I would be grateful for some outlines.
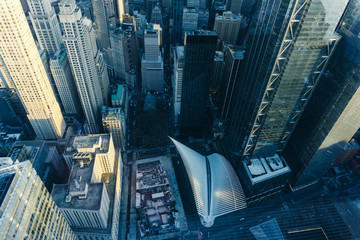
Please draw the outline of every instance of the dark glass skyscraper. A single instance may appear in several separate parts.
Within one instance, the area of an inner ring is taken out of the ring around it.
[[[250,13],[256,1],[257,0],[227,0],[226,3],[226,10],[236,14],[239,13],[240,13],[243,15],[248,16]],[[267,2],[266,0],[265,2]]]
[[[219,90],[220,116],[220,121],[225,121],[228,119],[230,108],[234,98],[234,92],[235,88],[238,78],[241,63],[244,57],[244,50],[240,49],[233,45],[226,46],[226,49],[224,55],[224,71],[223,78]]]
[[[262,93],[264,93],[264,79],[268,78],[270,74],[269,66],[273,66],[276,60],[276,53],[279,52],[284,33],[283,27],[288,21],[288,17],[286,14],[289,8],[290,0],[277,0],[275,1],[270,0],[263,1],[262,5],[257,6],[259,17],[253,21],[250,34],[246,46],[245,58],[241,66],[239,79],[238,83],[235,87],[235,102],[232,106],[228,129],[224,141],[228,159],[235,165],[239,157],[241,157],[244,151],[246,142],[251,129],[251,124],[256,117],[256,111],[259,107]]]
[[[310,95],[322,70],[326,64],[339,37],[334,32],[348,1],[320,0],[308,1],[304,0],[298,1],[288,0],[260,1],[258,19],[253,24],[247,44],[245,57],[237,87],[234,105],[225,143],[230,159],[236,162],[239,156],[249,158],[254,153],[263,156],[272,156],[276,153],[281,151],[289,136],[293,130],[306,102]]]
[[[291,182],[295,187],[310,183],[325,175],[334,161],[336,157],[360,127],[360,40],[358,37],[360,30],[359,26],[360,6],[360,0],[351,0],[339,31],[342,37],[326,69],[322,75],[293,133],[285,147],[283,153],[286,160],[292,169],[293,173]]]
[[[180,133],[185,136],[192,135],[201,135],[204,124],[206,107],[206,103],[208,95],[210,82],[210,75],[212,71],[217,40],[217,34],[213,31],[196,31],[192,32],[186,32],[185,37],[184,60],[183,82],[182,87],[180,121]]]
[[[181,42],[182,38],[182,20],[183,16],[184,0],[175,0],[171,2],[173,6],[172,10],[172,14],[174,22],[173,39],[172,38],[174,45],[179,44],[184,44]]]

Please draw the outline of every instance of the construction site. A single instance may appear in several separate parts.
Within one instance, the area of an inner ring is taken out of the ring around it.
[[[172,232],[179,231],[179,223],[177,220],[178,214],[178,210],[175,209],[175,201],[166,173],[160,161],[154,161],[152,162],[144,163],[137,165],[136,176],[136,206],[138,218],[138,229],[141,237],[152,236]]]

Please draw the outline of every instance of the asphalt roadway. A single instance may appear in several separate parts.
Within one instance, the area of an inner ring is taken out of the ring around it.
[[[353,239],[353,237],[337,212],[329,198],[324,197],[322,189],[322,185],[314,185],[299,191],[281,194],[265,202],[259,203],[256,207],[251,207],[222,216],[215,219],[215,223],[211,228],[207,228],[202,225],[198,216],[193,195],[188,177],[184,166],[180,157],[176,154],[172,154],[172,159],[177,180],[179,187],[189,228],[191,235],[183,239],[197,239],[199,228],[202,233],[202,239],[220,239],[224,240],[229,239],[255,239],[249,228],[274,218],[276,218],[284,235],[285,239],[300,239],[306,235],[298,234],[292,234],[288,233],[299,229],[305,233],[307,229],[320,227],[324,229],[329,239]],[[315,231],[312,236],[317,239]],[[284,203],[290,207],[284,208]]]

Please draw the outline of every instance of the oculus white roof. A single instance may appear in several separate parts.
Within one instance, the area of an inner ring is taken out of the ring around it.
[[[190,182],[194,196],[197,210],[202,223],[206,227],[211,227],[214,223],[214,219],[219,216],[235,211],[246,208],[246,203],[244,194],[238,178],[234,170],[228,161],[222,156],[216,153],[208,156],[204,156],[187,147],[174,139],[170,138],[175,145],[184,163]]]

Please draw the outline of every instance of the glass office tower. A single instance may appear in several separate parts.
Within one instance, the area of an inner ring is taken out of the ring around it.
[[[360,24],[360,0],[351,0],[346,13],[340,26],[340,33],[342,37],[326,69],[322,75],[297,125],[283,151],[283,155],[293,171],[293,175],[290,182],[295,188],[315,181],[326,174],[337,156],[360,127],[360,38],[358,37],[360,30],[359,26]]]
[[[264,156],[272,156],[276,153],[280,152],[294,128],[309,97],[339,38],[335,33],[335,29],[343,13],[348,1],[324,0],[309,1],[305,0],[271,0],[258,2],[258,18],[253,23],[248,41],[243,65],[235,96],[236,102],[233,107],[225,140],[228,156],[235,165],[240,159],[249,158],[254,154]]]
[[[181,105],[180,124],[180,133],[185,136],[193,135],[192,136],[201,135],[205,120],[206,103],[210,85],[210,75],[212,71],[217,40],[217,34],[213,31],[203,31],[186,32],[185,38],[184,57],[184,64]]]

